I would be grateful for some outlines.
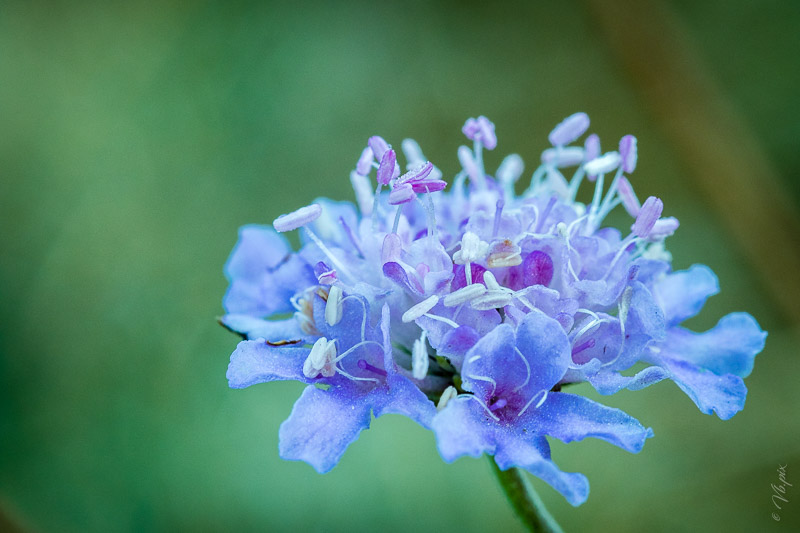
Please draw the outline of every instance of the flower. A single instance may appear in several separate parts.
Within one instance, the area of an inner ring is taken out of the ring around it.
[[[515,192],[525,164],[516,153],[504,158],[494,177],[486,173],[482,151],[496,148],[495,126],[485,116],[467,120],[462,131],[474,144],[457,149],[462,168],[447,191],[442,172],[425,158],[417,142],[407,139],[400,144],[407,163],[403,174],[394,148],[380,136],[370,137],[349,177],[358,205],[322,199],[276,219],[272,226],[244,226],[224,270],[230,283],[221,324],[245,337],[231,356],[227,377],[233,389],[276,380],[296,380],[308,385],[279,431],[281,457],[306,461],[321,473],[330,470],[363,429],[369,428],[371,414],[401,413],[434,432],[443,459],[491,454],[501,470],[519,466],[546,481],[576,506],[588,497],[588,482],[582,474],[561,472],[551,459],[547,436],[567,442],[596,437],[636,454],[653,432],[628,415],[563,389],[574,383],[589,382],[601,395],[640,388],[671,378],[703,411],[727,419],[743,408],[746,390],[743,383],[766,336],[748,313],[731,313],[709,332],[696,334],[682,327],[718,289],[716,276],[702,264],[674,273],[664,240],[679,228],[675,217],[663,217],[664,202],[653,196],[640,203],[628,177],[637,166],[637,140],[629,134],[620,139],[619,150],[602,153],[598,136],[590,134],[583,145],[572,146],[590,127],[588,115],[578,112],[562,121],[549,135],[550,144],[523,195]],[[602,225],[609,212],[621,204],[633,219],[626,233]],[[293,252],[280,232],[301,230],[301,250]],[[575,199],[585,177],[595,187],[590,204]],[[622,374],[637,364],[645,366],[632,376]],[[575,169],[568,181],[564,169]]]

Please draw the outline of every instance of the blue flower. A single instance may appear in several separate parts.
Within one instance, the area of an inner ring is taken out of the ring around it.
[[[673,272],[665,241],[679,226],[675,217],[663,216],[664,202],[652,196],[640,203],[628,178],[637,165],[637,138],[624,135],[617,150],[602,152],[598,136],[590,134],[581,147],[572,144],[589,129],[589,117],[579,112],[562,121],[549,135],[550,143],[523,194],[515,193],[525,165],[516,153],[505,157],[493,177],[485,171],[484,151],[497,147],[495,127],[485,116],[467,120],[462,131],[474,144],[457,149],[461,168],[448,192],[442,172],[425,158],[417,143],[407,138],[401,145],[407,166],[402,170],[395,149],[380,136],[370,137],[350,177],[357,205],[323,199],[277,218],[271,227],[245,225],[224,270],[230,282],[222,324],[245,337],[232,355],[227,377],[233,389],[276,380],[296,380],[308,385],[280,430],[280,456],[307,462],[321,472],[329,471],[375,415],[399,413],[434,431],[443,459],[491,454],[501,469],[520,467],[544,479],[576,506],[586,500],[589,485],[582,474],[561,472],[551,459],[547,436],[569,442],[592,436],[636,453],[653,433],[625,413],[561,390],[572,383],[589,382],[601,395],[640,388],[671,378],[705,412],[728,418],[743,408],[746,391],[744,382],[766,337],[750,314],[733,312],[707,333],[694,334],[680,324],[700,311],[706,298],[718,291],[716,278],[707,267],[697,265],[684,272]],[[610,211],[620,205],[631,215],[631,228],[623,232],[601,225]],[[293,253],[281,232],[301,229],[301,249]],[[575,199],[584,180],[595,190],[587,205]],[[646,366],[633,376],[622,374],[637,364]]]

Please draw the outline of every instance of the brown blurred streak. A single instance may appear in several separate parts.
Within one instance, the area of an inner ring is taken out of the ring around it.
[[[791,323],[800,324],[800,219],[780,187],[780,179],[758,142],[745,125],[744,121],[711,77],[677,15],[665,4],[657,0],[586,0],[587,5],[614,52],[678,153],[685,161],[706,202],[734,235],[742,250]]]

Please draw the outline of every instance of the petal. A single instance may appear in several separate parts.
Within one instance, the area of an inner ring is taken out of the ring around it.
[[[483,409],[478,403],[465,396],[461,396],[451,400],[443,410],[437,413],[432,422],[431,427],[436,435],[438,449],[443,459],[447,462],[452,462],[458,458],[464,456],[480,457],[483,453],[493,454],[495,450],[493,434],[494,424],[486,424]]]
[[[361,398],[352,396],[346,390],[333,387],[325,391],[309,385],[304,391],[295,404],[288,419],[281,424],[279,432],[279,453],[282,458],[288,460],[302,460],[314,467],[320,473],[326,473],[336,465],[348,446],[357,439],[362,430],[370,427],[370,405]]]
[[[272,227],[255,225],[248,225],[240,228],[238,241],[227,261],[224,268],[225,273],[229,280],[240,279],[252,281],[257,281],[266,270],[275,268],[286,256],[290,251],[286,238],[280,235]]]
[[[294,340],[303,340],[307,341],[312,339],[301,330],[297,321],[293,318],[282,320],[269,321],[243,314],[227,314],[220,318],[221,324],[228,329],[244,336],[248,339],[253,340],[260,338],[274,342]]]
[[[658,366],[651,366],[639,372],[633,376],[624,376],[616,372],[608,370],[602,370],[586,378],[591,384],[597,392],[603,395],[609,395],[614,394],[624,388],[630,390],[640,390],[670,377],[669,372]]]
[[[528,361],[531,369],[531,378],[528,386],[532,391],[549,390],[562,378],[571,362],[570,344],[565,332],[558,322],[542,313],[534,311],[528,314],[518,327],[517,332],[516,346]]]
[[[663,309],[669,325],[675,325],[690,317],[697,315],[704,304],[707,298],[719,292],[719,284],[716,276],[707,266],[698,264],[691,267],[687,270],[669,274],[656,284],[654,290],[654,296]]]
[[[515,337],[513,328],[507,324],[501,324],[479,340],[467,354],[462,371],[463,388],[481,397],[490,397],[496,388],[503,389],[507,386],[515,387],[521,384],[527,375],[525,364],[515,350]],[[495,382],[486,381],[490,379]]]
[[[703,369],[689,362],[665,359],[663,364],[671,373],[671,377],[680,388],[687,394],[703,413],[708,414],[715,412],[724,421],[730,418],[744,407],[747,391],[742,378],[731,374],[720,376],[714,373]]]
[[[231,388],[244,388],[254,384],[280,380],[293,380],[308,382],[302,371],[303,364],[310,351],[308,348],[298,347],[272,347],[262,340],[240,342],[231,357],[226,376]]]
[[[553,436],[566,443],[583,440],[588,437],[602,439],[630,452],[638,453],[644,445],[645,440],[653,435],[652,430],[644,428],[636,419],[618,409],[608,407],[581,396],[565,393],[551,392],[544,403],[540,407],[528,410],[521,421],[535,427],[537,433]]]
[[[293,295],[311,285],[315,285],[317,281],[312,268],[308,263],[296,255],[292,255],[273,271],[267,271],[266,267],[260,278],[256,280],[245,278],[233,278],[223,301],[223,305],[228,313],[241,314],[247,314],[260,317],[282,312],[289,312],[293,310],[290,300]]]
[[[387,377],[389,386],[388,390],[384,387],[378,387],[371,393],[369,402],[372,406],[376,418],[386,414],[398,414],[408,417],[427,429],[431,429],[432,420],[437,413],[435,405],[421,390],[408,379],[398,374]]]
[[[755,356],[764,348],[766,335],[752,316],[746,313],[732,313],[722,318],[715,327],[704,333],[695,333],[679,327],[670,329],[666,341],[660,346],[663,354],[672,359],[685,360],[720,375],[731,374],[742,377],[748,376],[752,370]]]
[[[524,439],[512,434],[504,434],[502,439],[498,444],[494,459],[502,471],[514,467],[519,467],[537,476],[563,495],[574,507],[584,503],[588,497],[589,489],[588,481],[583,474],[562,472],[550,459],[549,445],[544,437],[530,439]]]

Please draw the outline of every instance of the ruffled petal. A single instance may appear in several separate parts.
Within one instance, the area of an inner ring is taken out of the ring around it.
[[[357,439],[361,431],[370,427],[370,405],[361,398],[352,396],[334,387],[325,391],[309,385],[304,391],[295,404],[288,419],[281,424],[279,432],[279,451],[281,458],[288,460],[301,460],[307,462],[320,473],[326,473],[336,465],[348,446]]]
[[[503,388],[508,385],[517,386],[526,376],[525,366],[520,357],[515,351],[515,337],[513,328],[507,324],[502,324],[494,328],[489,334],[479,340],[468,353],[465,360],[462,376],[464,389],[472,392],[481,397],[489,397],[495,388]],[[487,380],[492,379],[494,383]]]
[[[704,333],[695,333],[682,328],[670,328],[666,341],[660,347],[663,354],[672,359],[685,360],[720,375],[725,374],[733,374],[740,377],[747,377],[752,370],[755,356],[763,350],[767,333],[762,331],[755,319],[747,313],[738,312],[727,315],[721,319],[715,327]]]
[[[282,262],[290,250],[287,240],[270,227],[257,225],[247,225],[240,228],[239,233],[239,239],[224,267],[224,271],[229,280],[239,279],[254,282],[258,281],[265,271],[272,269]]]
[[[423,392],[408,379],[401,375],[395,374],[387,378],[388,387],[379,387],[372,392],[368,401],[372,406],[376,418],[386,414],[397,414],[406,416],[427,429],[431,429],[432,420],[437,413],[435,405]]]
[[[248,339],[253,340],[260,338],[273,342],[288,341],[294,341],[298,340],[307,342],[313,338],[303,332],[294,318],[283,320],[270,321],[243,314],[227,314],[220,318],[222,325],[231,331],[238,333],[244,336]]]
[[[704,265],[697,264],[684,271],[675,272],[666,276],[655,285],[654,292],[656,299],[663,309],[668,325],[678,324],[684,320],[698,314],[708,297],[718,293],[719,289],[718,279],[711,269]]]
[[[566,393],[550,392],[542,406],[527,411],[520,422],[535,428],[535,432],[552,436],[566,443],[583,440],[588,437],[604,440],[630,452],[638,454],[647,438],[653,436],[652,430],[644,427],[634,418],[619,409],[608,407],[581,396]]]
[[[603,369],[594,374],[590,375],[586,378],[595,389],[599,393],[603,395],[611,395],[623,389],[634,390],[640,390],[670,377],[670,373],[666,370],[658,366],[651,366],[639,372],[633,376],[624,376],[614,371]]]
[[[689,362],[665,359],[663,364],[670,371],[673,381],[687,394],[703,413],[708,414],[715,412],[723,421],[728,419],[744,408],[747,391],[742,378],[731,374],[719,375],[701,368]]]
[[[272,347],[262,340],[256,341],[241,341],[231,356],[226,376],[231,388],[244,388],[254,384],[280,380],[293,380],[308,382],[302,371],[303,364],[310,351],[308,348],[298,347]]]
[[[589,492],[589,484],[587,478],[581,473],[566,473],[560,470],[550,459],[549,445],[544,437],[538,437],[527,440],[512,435],[502,434],[494,459],[502,471],[514,467],[519,467],[529,472],[543,480],[560,493],[574,506],[580,505],[587,500]]]

